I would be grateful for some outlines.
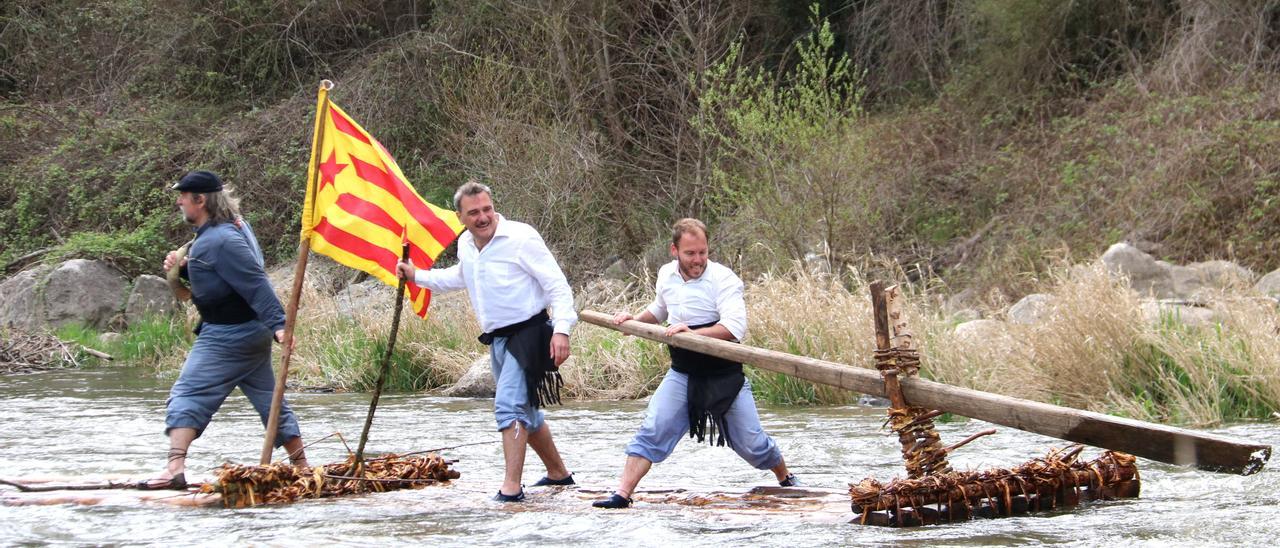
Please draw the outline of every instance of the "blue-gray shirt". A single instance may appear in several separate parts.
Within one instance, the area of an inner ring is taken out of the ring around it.
[[[257,315],[257,319],[274,332],[284,328],[285,320],[282,306],[265,273],[262,252],[250,225],[246,220],[241,220],[239,229],[235,223],[226,222],[217,224],[207,223],[197,229],[197,236],[189,251],[186,269],[192,292],[202,301],[216,301],[235,291],[246,301]]]

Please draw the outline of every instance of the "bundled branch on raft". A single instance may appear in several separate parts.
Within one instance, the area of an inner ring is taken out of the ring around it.
[[[282,462],[265,465],[249,465],[225,464],[215,472],[215,479],[202,487],[201,492],[221,495],[223,506],[229,508],[241,508],[264,504],[291,503],[302,499],[330,497],[422,487],[459,478],[461,473],[448,467],[450,463],[435,453],[423,455],[400,455],[391,454],[375,459],[366,459],[357,476],[354,454],[345,461],[313,468],[301,469]]]
[[[1066,449],[1051,449],[1046,456],[1009,469],[938,473],[917,478],[895,479],[885,486],[870,477],[850,486],[853,513],[860,515],[859,523],[864,525],[909,526],[936,524],[982,517],[1002,517],[1077,505],[1082,501],[1138,497],[1140,480],[1134,456],[1108,450],[1091,462],[1078,462],[1083,446],[1073,446]]]

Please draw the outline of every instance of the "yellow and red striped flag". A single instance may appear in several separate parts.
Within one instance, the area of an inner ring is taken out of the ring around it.
[[[407,182],[396,162],[385,148],[347,114],[327,99],[327,88],[321,87],[303,217],[301,238],[309,241],[310,248],[344,265],[366,272],[393,287],[399,285],[395,267],[401,253],[403,241],[408,240],[410,261],[418,268],[430,268],[436,258],[464,229],[454,212],[428,203]],[[431,293],[410,281],[406,285],[415,313],[425,318]]]

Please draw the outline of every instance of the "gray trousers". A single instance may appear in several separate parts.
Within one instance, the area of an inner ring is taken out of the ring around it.
[[[671,454],[677,444],[689,431],[688,406],[688,375],[670,369],[650,399],[645,418],[636,435],[626,448],[626,455],[641,457],[654,463],[662,462]],[[782,455],[774,440],[763,431],[748,379],[736,397],[725,417],[731,446],[737,454],[753,467],[762,470],[771,469],[781,463]]]
[[[271,357],[273,334],[265,325],[255,320],[240,324],[204,324],[169,395],[166,414],[166,436],[172,428],[193,428],[199,437],[228,395],[238,386],[260,415],[263,425],[267,424],[275,382],[272,370]],[[296,418],[287,403],[282,403],[275,444],[278,448],[288,441],[301,435]]]

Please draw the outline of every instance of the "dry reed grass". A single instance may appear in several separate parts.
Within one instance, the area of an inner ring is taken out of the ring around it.
[[[940,382],[995,393],[1150,420],[1205,426],[1238,419],[1271,417],[1280,401],[1280,343],[1276,303],[1242,286],[1221,291],[1210,300],[1217,322],[1194,326],[1167,312],[1154,321],[1143,313],[1140,295],[1096,265],[1058,268],[1045,289],[1053,298],[1045,316],[1035,324],[1019,324],[992,318],[981,321],[976,329],[961,329],[930,290],[905,285],[903,310],[921,348],[922,375]],[[853,268],[839,277],[793,269],[788,273],[766,275],[748,283],[746,293],[750,326],[746,344],[862,367],[872,367],[873,331],[866,277]],[[389,324],[392,289],[378,284],[358,285],[334,293],[335,278],[322,272],[310,276],[305,285],[291,377],[298,385],[362,391],[372,386]],[[474,339],[479,330],[464,292],[436,295],[426,321],[405,313],[393,366],[400,374],[393,388],[417,391],[454,384],[487,350]],[[670,364],[663,345],[582,323],[572,336],[573,356],[563,369],[566,399],[637,399],[651,394]],[[859,396],[769,372],[748,368],[758,398],[779,403],[850,403]],[[579,291],[579,309],[639,312],[649,302],[652,280],[638,279],[630,283],[596,281]],[[177,367],[177,359],[165,361],[160,367]]]

